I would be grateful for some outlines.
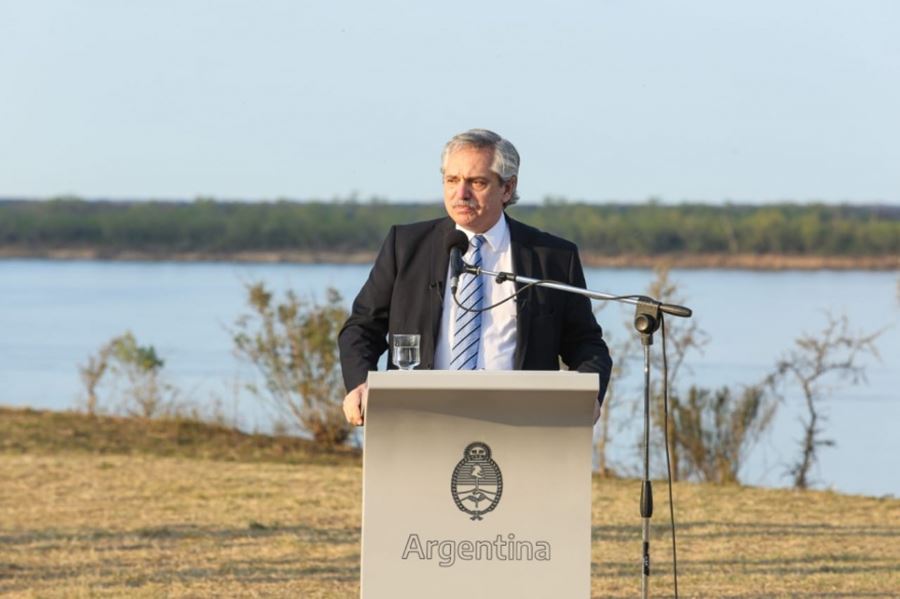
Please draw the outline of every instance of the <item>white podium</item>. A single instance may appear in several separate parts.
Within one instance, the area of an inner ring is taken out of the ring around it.
[[[598,385],[597,375],[566,372],[482,371],[390,371],[370,373],[364,444],[361,593],[365,599],[391,598],[528,597],[590,597],[592,423]]]

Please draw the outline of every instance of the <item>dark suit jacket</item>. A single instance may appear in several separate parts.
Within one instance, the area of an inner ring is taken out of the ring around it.
[[[387,333],[419,333],[421,337],[421,369],[433,369],[436,342],[440,326],[449,256],[444,244],[445,236],[455,225],[449,217],[440,219],[392,227],[377,257],[368,279],[354,301],[351,314],[340,333],[339,342],[344,381],[348,391],[365,381],[370,370],[376,370],[379,357],[388,349]],[[590,300],[580,295],[534,286],[517,297],[517,342],[513,367],[518,370],[559,370],[559,357],[572,370],[599,373],[599,401],[603,396],[610,376],[611,360],[601,330],[592,313]],[[576,245],[504,216],[508,221],[514,274],[541,279],[548,279],[580,287],[586,286]]]

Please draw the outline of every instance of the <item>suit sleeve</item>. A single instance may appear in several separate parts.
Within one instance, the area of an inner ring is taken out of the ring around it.
[[[339,333],[339,344],[342,372],[346,389],[351,390],[367,380],[368,371],[376,370],[379,358],[389,348],[386,339],[389,327],[390,306],[396,275],[396,254],[395,249],[396,227],[392,227],[380,250],[369,276],[353,303],[351,314]]]
[[[595,372],[599,374],[599,386],[598,401],[602,403],[610,377],[612,362],[608,348],[603,338],[602,330],[595,319],[589,298],[570,292],[567,296],[567,306],[563,323],[560,355],[563,361],[570,369],[588,373]],[[586,288],[585,275],[576,249],[571,255],[568,274],[570,283],[575,287]]]

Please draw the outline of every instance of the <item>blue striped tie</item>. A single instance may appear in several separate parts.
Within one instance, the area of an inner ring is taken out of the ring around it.
[[[478,362],[478,353],[481,336],[481,312],[470,312],[457,306],[450,369],[455,370],[473,370],[477,368]],[[460,304],[470,310],[482,308],[483,296],[483,277],[464,273],[460,277],[460,288],[457,296]],[[484,236],[476,235],[469,240],[472,247],[470,261],[471,265],[477,268],[482,266],[480,248],[484,241]]]

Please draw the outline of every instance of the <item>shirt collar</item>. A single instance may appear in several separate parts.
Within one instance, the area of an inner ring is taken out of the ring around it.
[[[508,240],[509,236],[509,230],[505,214],[501,214],[501,216],[495,224],[488,230],[481,234],[489,245],[492,251],[499,251]],[[456,229],[464,232],[470,241],[477,234],[464,228],[457,224]]]

